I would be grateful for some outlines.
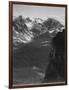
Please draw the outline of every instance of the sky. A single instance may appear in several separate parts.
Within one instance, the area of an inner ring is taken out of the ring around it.
[[[44,6],[40,6],[28,5],[24,5],[20,4],[22,5],[18,4],[14,4],[13,7],[13,16],[17,16],[21,15],[26,18],[26,17],[35,18],[40,18],[45,19],[49,17],[54,17],[62,21],[63,22],[64,22],[65,14],[65,8],[63,7],[58,7]]]

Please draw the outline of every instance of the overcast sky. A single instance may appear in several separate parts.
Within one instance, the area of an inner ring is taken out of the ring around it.
[[[63,7],[58,7],[44,6],[38,6],[28,5],[24,5],[14,4],[13,7],[13,16],[17,16],[21,15],[25,17],[26,19],[26,17],[35,18],[40,18],[44,19],[48,17],[56,17],[60,19],[64,19],[65,17],[65,8]]]

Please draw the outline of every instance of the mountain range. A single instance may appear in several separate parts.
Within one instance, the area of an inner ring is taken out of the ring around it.
[[[44,41],[43,41],[44,43],[47,39],[47,42],[48,40],[49,42],[48,37],[49,39],[54,37],[56,34],[56,33],[61,32],[62,32],[62,31],[64,27],[64,25],[59,21],[53,18],[49,18],[45,20],[44,20],[40,18],[35,18],[31,19],[30,17],[25,18],[21,16],[17,17],[14,17],[13,20],[13,42],[15,49],[18,45],[19,46],[23,44],[24,45],[29,43],[33,41],[36,41],[38,39],[39,41],[46,40]]]

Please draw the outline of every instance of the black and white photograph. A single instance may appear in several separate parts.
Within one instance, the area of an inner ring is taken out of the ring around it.
[[[13,40],[12,43],[13,41],[12,47],[13,45],[12,51],[13,49],[13,65],[10,66],[14,69],[13,70],[12,76],[13,86],[23,85],[21,86],[28,85],[36,85],[59,84],[65,84],[66,82],[66,36],[67,38],[66,34],[67,30],[66,32],[66,5],[54,5],[56,6],[50,5],[38,5],[30,4],[22,3],[24,4],[13,3],[12,8],[13,8],[12,13],[12,30],[13,34],[12,36]]]

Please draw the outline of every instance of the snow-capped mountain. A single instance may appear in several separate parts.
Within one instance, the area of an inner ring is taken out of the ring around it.
[[[31,30],[33,26],[33,22],[28,22],[24,23],[26,24],[29,30]]]
[[[43,22],[43,20],[39,18],[33,18],[29,19],[31,18],[26,18],[26,23],[25,23],[30,30],[34,27],[35,24],[42,24]]]
[[[34,23],[37,23],[42,24],[43,22],[44,21],[40,18],[34,18]]]
[[[48,33],[48,38],[49,36],[50,33],[50,36],[53,36],[57,33],[62,31],[64,27],[64,26],[65,25],[61,24],[62,23],[57,20],[53,18],[49,18],[45,20],[43,20],[40,18],[33,18],[35,19],[31,18],[31,20],[28,16],[28,18],[25,18],[21,16],[17,17],[14,17],[13,20],[13,42],[15,45],[16,46],[22,43],[25,44],[29,43],[33,40],[35,39],[33,38],[42,37],[43,37],[43,34],[45,38],[46,37],[47,39],[47,34],[45,33]]]

